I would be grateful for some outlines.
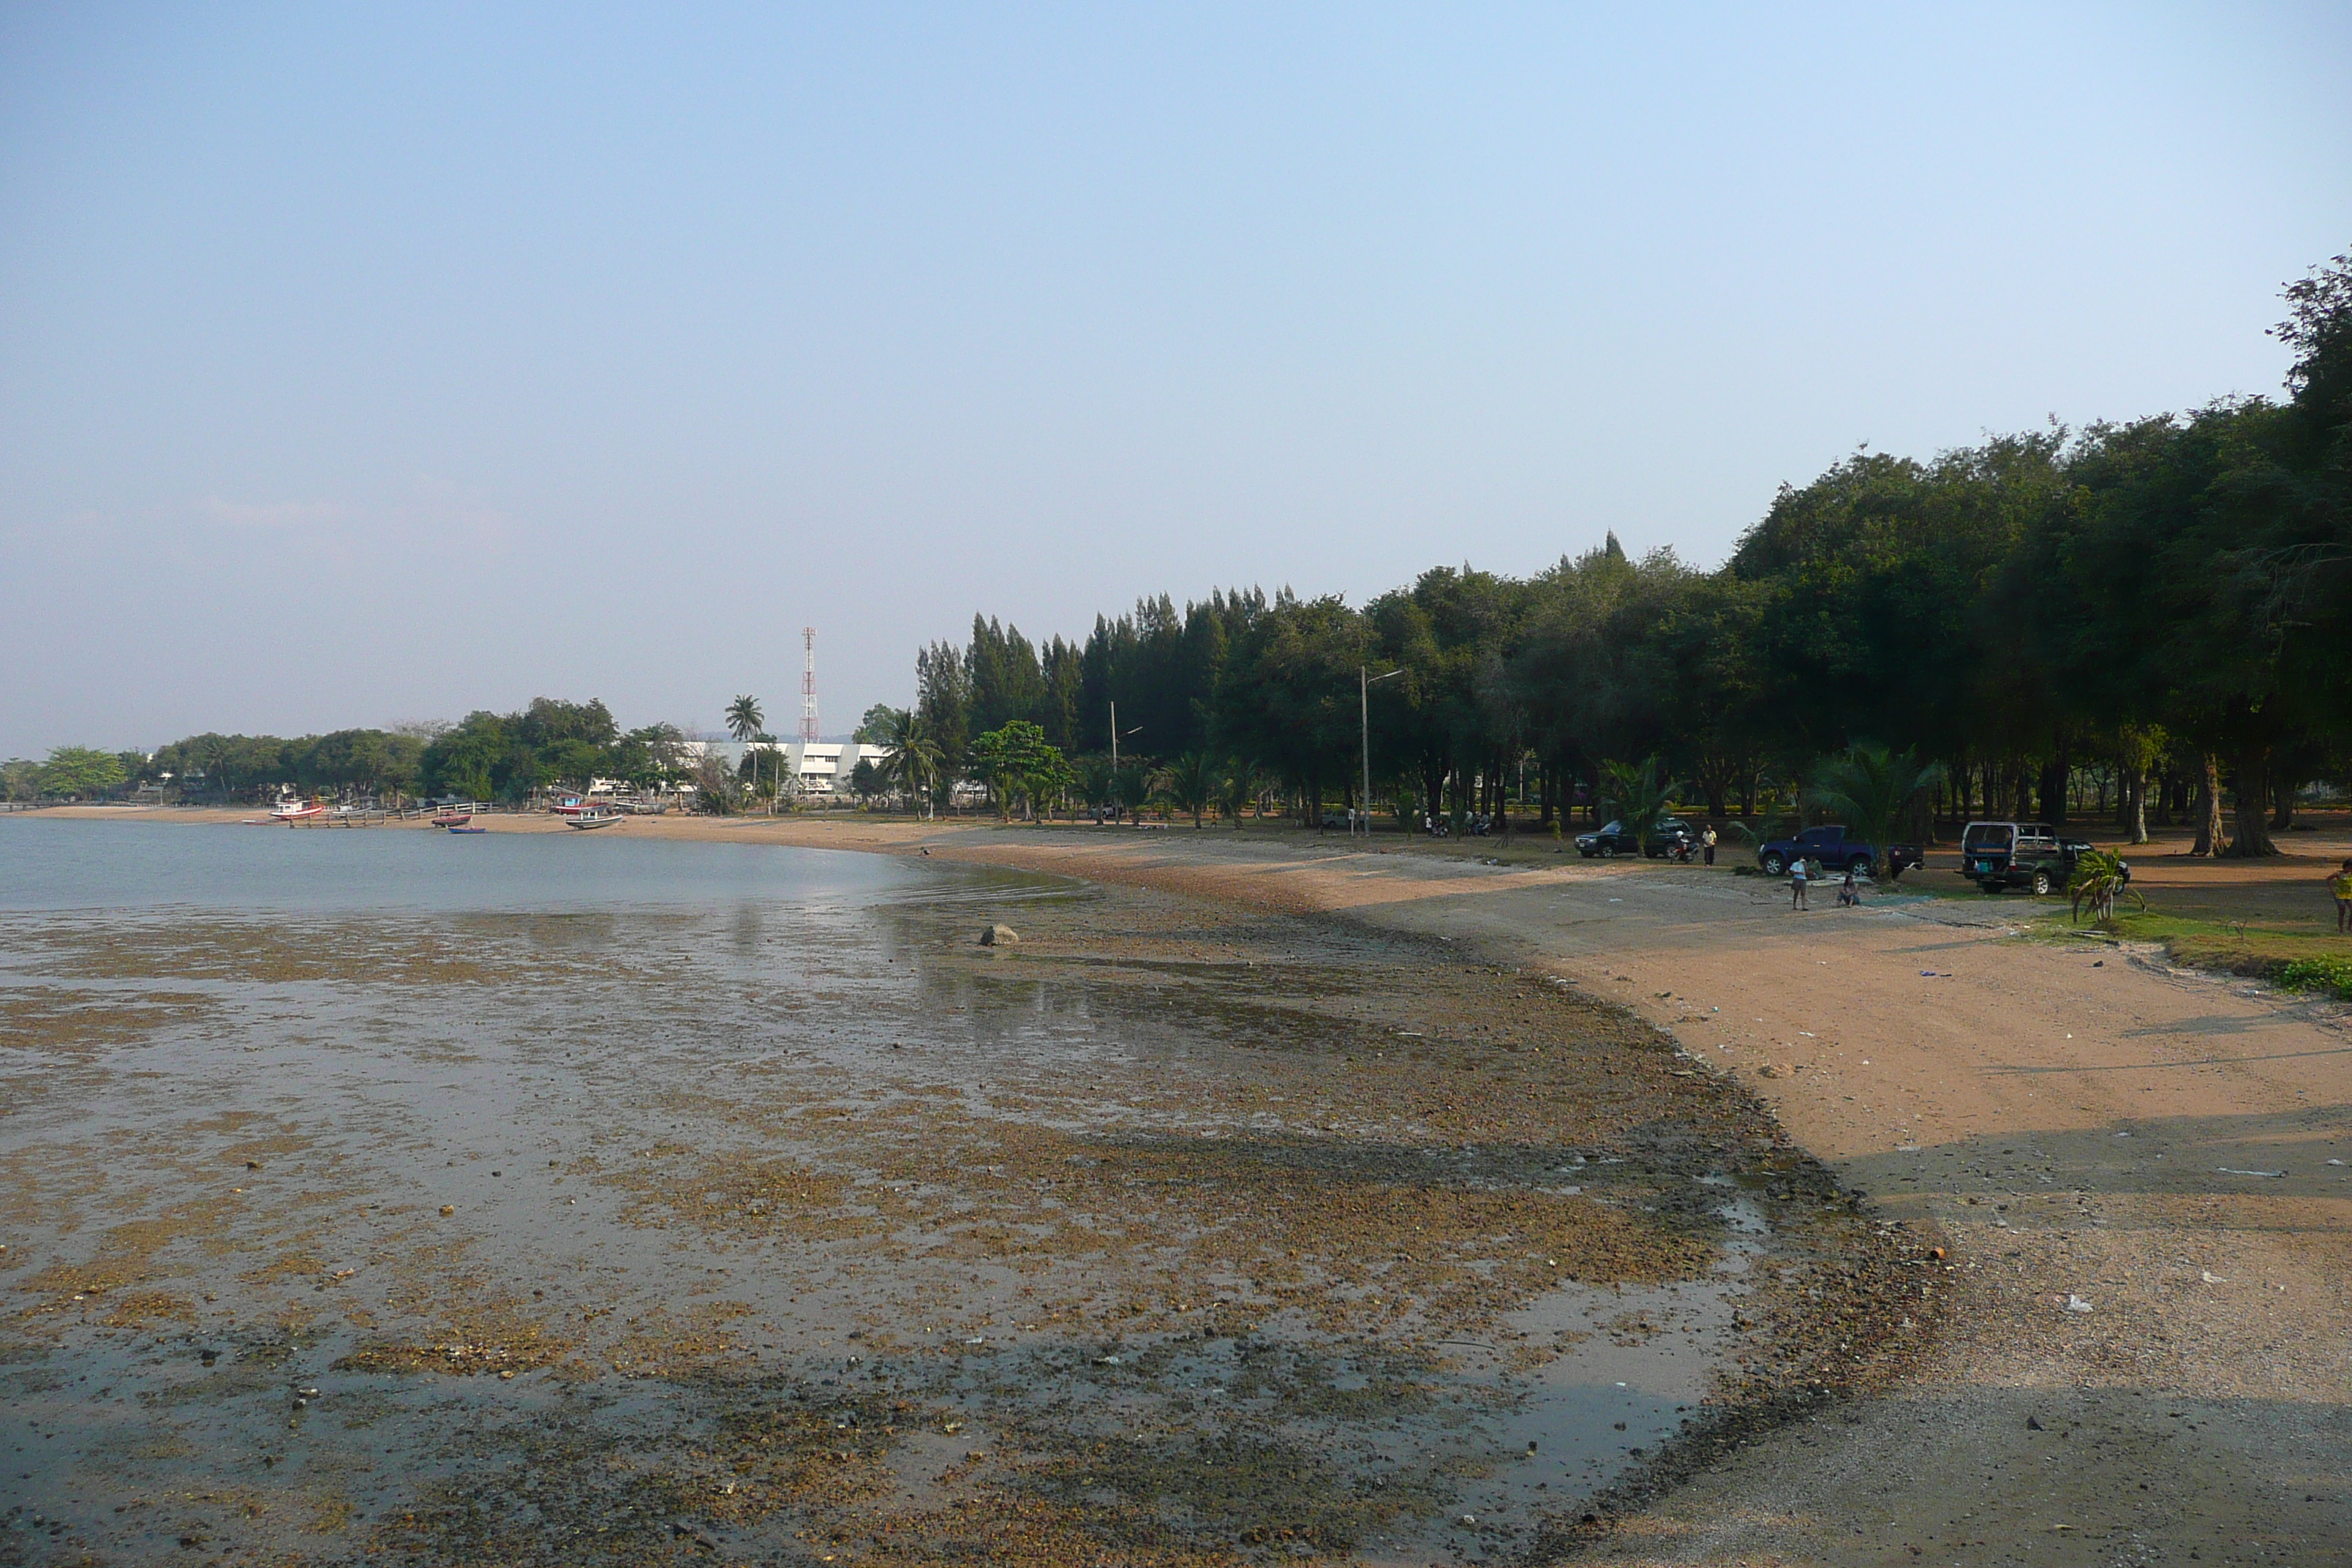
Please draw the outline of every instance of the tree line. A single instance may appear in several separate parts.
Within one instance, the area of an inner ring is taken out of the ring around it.
[[[1526,580],[1444,566],[1357,609],[1334,597],[1223,590],[1181,609],[1165,595],[1097,624],[1084,642],[1031,640],[992,616],[976,616],[965,646],[936,641],[917,654],[915,702],[894,731],[935,751],[933,791],[985,773],[1016,723],[1069,762],[1067,784],[1097,802],[1172,792],[1187,810],[1272,789],[1310,822],[1332,801],[1433,816],[1507,814],[1528,795],[1540,826],[1603,795],[1612,769],[1651,761],[1717,818],[1795,804],[1822,758],[1865,747],[1902,758],[1936,784],[1943,814],[2067,821],[2089,784],[2136,843],[2152,823],[2192,823],[2198,853],[2270,854],[2305,783],[2352,780],[2352,258],[2341,257],[2286,289],[2289,318],[2273,331],[2294,353],[2284,398],[2230,397],[2182,415],[2002,436],[1924,461],[1861,450],[1804,486],[1784,486],[1722,567],[1702,571],[1666,549],[1632,559],[1614,540]],[[1360,680],[1396,673],[1369,689],[1373,801],[1359,803]]]
[[[1073,640],[1029,638],[980,614],[964,646],[937,640],[917,653],[913,705],[869,710],[857,737],[892,749],[855,787],[941,803],[972,779],[1004,805],[1170,803],[1192,815],[1277,805],[1315,824],[1328,805],[1508,822],[1516,802],[1554,827],[1578,805],[1671,789],[1718,818],[1799,809],[1829,756],[1934,784],[1921,816],[2025,816],[2064,825],[2083,798],[2142,842],[2149,825],[2192,824],[2198,853],[2269,854],[2304,783],[2352,780],[2352,257],[2339,257],[2286,289],[2288,319],[2272,330],[2294,353],[2284,396],[2225,398],[2185,414],[2001,436],[1923,461],[1860,450],[1804,486],[1785,486],[1721,567],[1701,570],[1665,549],[1630,558],[1614,539],[1525,580],[1444,566],[1354,609],[1337,597],[1228,589],[1181,608],[1164,594]],[[205,733],[142,756],[63,746],[47,762],[0,764],[9,794],[98,795],[164,775],[228,797],[291,786],[491,798],[615,777],[642,788],[693,779],[714,809],[730,809],[743,783],[665,723],[623,731],[603,703],[541,698],[516,713],[472,712],[461,723],[285,738]],[[1360,681],[1368,682],[1373,800],[1360,795]],[[764,738],[756,702],[741,697],[729,713],[738,738]]]
[[[205,732],[173,742],[150,753],[101,752],[80,746],[59,746],[46,762],[14,761],[0,766],[0,783],[11,799],[104,797],[140,784],[171,784],[184,799],[261,799],[284,789],[388,798],[453,795],[473,799],[520,799],[551,787],[584,790],[593,779],[616,779],[641,789],[672,785],[695,776],[699,761],[677,725],[658,723],[624,731],[601,700],[583,703],[541,696],[516,713],[477,710],[457,724],[421,723],[391,730],[361,728],[296,738]]]

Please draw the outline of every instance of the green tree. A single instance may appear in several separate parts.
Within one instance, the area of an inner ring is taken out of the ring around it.
[[[1882,852],[1903,835],[1903,827],[1916,804],[1934,791],[1946,775],[1943,763],[1921,762],[1913,752],[1893,753],[1885,746],[1858,742],[1842,755],[1824,759],[1816,765],[1809,787],[1808,802],[1833,817],[1841,817],[1851,834]],[[1889,867],[1890,881],[1900,873]]]
[[[764,726],[764,715],[759,700],[752,695],[740,695],[729,705],[725,714],[726,726],[738,742],[746,745],[746,760],[752,763],[751,776],[752,787],[756,793],[758,773],[755,752],[750,748]]]
[[[85,799],[100,797],[121,784],[127,775],[120,758],[113,753],[88,747],[68,745],[54,748],[40,767],[37,778],[38,792],[44,796]]]
[[[917,653],[917,714],[922,732],[935,748],[939,765],[931,782],[936,805],[950,805],[953,780],[966,771],[966,753],[971,739],[971,688],[964,658],[950,645],[941,640]]]
[[[903,794],[910,810],[927,808],[942,770],[940,749],[925,730],[916,713],[904,710],[886,710],[880,729],[879,743],[888,748],[882,767],[887,784]]]
[[[1229,757],[1219,763],[1216,774],[1216,792],[1217,803],[1232,822],[1237,832],[1241,830],[1243,807],[1255,798],[1259,777],[1252,766],[1240,758]]]
[[[1654,753],[1638,765],[1615,761],[1604,762],[1601,767],[1601,809],[1621,823],[1623,829],[1633,837],[1640,852],[1646,857],[1652,844],[1659,838],[1659,820],[1665,816],[1678,783],[1663,775],[1661,759]]]
[[[1170,764],[1167,774],[1167,794],[1173,806],[1191,815],[1197,832],[1202,826],[1205,813],[1218,803],[1222,771],[1218,761],[1209,753],[1196,749],[1180,755]]]
[[[1045,740],[1042,726],[1016,719],[975,738],[970,748],[970,766],[974,776],[988,786],[1003,815],[1008,818],[1015,797],[1024,800],[1032,818],[1074,780],[1076,774],[1061,753]]]
[[[1220,692],[1218,743],[1277,775],[1296,791],[1302,821],[1318,828],[1325,785],[1348,780],[1359,734],[1357,672],[1370,658],[1370,626],[1335,595],[1302,602],[1285,594],[1233,646]]]
[[[613,750],[613,773],[640,792],[671,787],[686,779],[692,772],[686,739],[680,727],[666,721],[634,729],[623,735]]]

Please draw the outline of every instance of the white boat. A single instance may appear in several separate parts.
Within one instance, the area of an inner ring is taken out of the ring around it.
[[[619,824],[624,818],[620,814],[598,810],[570,816],[566,819],[571,827],[585,830],[605,827]]]
[[[322,801],[314,797],[307,801],[294,798],[283,799],[268,814],[270,822],[293,822],[324,816],[326,808]]]

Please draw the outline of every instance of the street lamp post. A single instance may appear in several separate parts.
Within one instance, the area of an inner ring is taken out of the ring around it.
[[[1110,719],[1110,760],[1115,786],[1118,765],[1118,742],[1123,737],[1118,723],[1115,700],[1110,700],[1108,704]],[[1143,726],[1135,726],[1123,732],[1129,735],[1139,732]]]
[[[1391,670],[1378,678],[1368,678],[1368,667],[1360,665],[1360,715],[1361,725],[1361,785],[1360,806],[1366,837],[1369,840],[1371,816],[1370,806],[1369,764],[1369,685],[1378,680],[1384,680],[1403,673],[1402,668]]]

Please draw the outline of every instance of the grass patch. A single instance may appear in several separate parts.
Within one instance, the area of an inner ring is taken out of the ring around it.
[[[2352,942],[2330,932],[2280,930],[2249,922],[2189,917],[2158,909],[2148,910],[2123,910],[2112,923],[2074,925],[2065,920],[2065,905],[2053,901],[2045,911],[2059,918],[2042,924],[2043,934],[2103,931],[2124,940],[2162,944],[2171,961],[2185,967],[2271,981],[2291,990],[2314,991],[2352,1001]]]

